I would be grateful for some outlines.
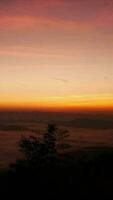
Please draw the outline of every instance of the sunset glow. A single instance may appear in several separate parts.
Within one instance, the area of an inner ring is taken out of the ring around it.
[[[74,1],[60,0],[5,0],[0,2],[0,109],[7,110],[14,109],[21,110],[38,110],[63,111],[68,110],[68,111],[97,109],[98,110],[113,110],[113,0],[98,0],[93,1],[89,0],[78,0]]]

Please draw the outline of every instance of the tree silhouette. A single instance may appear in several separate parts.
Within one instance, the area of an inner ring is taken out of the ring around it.
[[[66,146],[64,145],[65,143],[65,138],[69,137],[68,136],[68,131],[63,129],[59,129],[53,124],[49,124],[46,132],[42,137],[42,138],[37,137],[37,135],[35,136],[31,136],[27,137],[23,136],[20,141],[19,144],[19,149],[22,153],[24,155],[24,159],[22,160],[18,160],[15,166],[17,165],[17,167],[18,167],[24,164],[24,165],[32,168],[36,168],[44,166],[58,165],[61,160],[59,152],[59,148],[62,144],[63,145],[65,149]]]

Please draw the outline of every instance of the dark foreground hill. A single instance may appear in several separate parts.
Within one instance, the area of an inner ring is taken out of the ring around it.
[[[15,168],[12,168],[9,170],[0,174],[0,193],[4,195],[14,196],[16,200],[16,198],[20,196],[21,198],[25,196],[32,196],[32,199],[51,199],[49,198],[55,199],[67,197],[71,199],[73,194],[73,199],[77,199],[80,197],[86,197],[91,199],[99,197],[104,198],[113,197],[113,149],[109,148],[105,148],[101,149],[93,148],[95,149],[87,149],[77,152],[72,152],[61,155],[60,159],[53,159],[53,161],[48,164],[39,167],[33,166],[29,166],[24,163],[24,164],[18,162]]]

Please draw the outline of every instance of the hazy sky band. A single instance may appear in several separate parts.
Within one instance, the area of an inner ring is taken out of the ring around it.
[[[34,101],[37,108],[40,103],[40,99],[44,103],[44,107],[48,106],[49,98],[55,98],[55,102],[53,102],[53,106],[66,104],[69,107],[73,101],[73,106],[84,106],[84,101],[86,107],[89,105],[89,97],[93,99],[91,102],[92,106],[100,105],[111,106],[112,108],[113,102],[112,98],[113,90],[113,20],[113,0],[100,0],[96,1],[82,0],[71,1],[65,0],[56,1],[52,0],[27,0],[11,1],[5,0],[0,2],[0,104],[2,108],[3,105],[21,104],[25,102],[30,106]],[[99,93],[100,99],[96,98]],[[69,97],[67,101],[65,95]],[[84,97],[88,94],[88,98]],[[65,100],[61,100],[63,96]],[[78,99],[73,97],[78,96]]]

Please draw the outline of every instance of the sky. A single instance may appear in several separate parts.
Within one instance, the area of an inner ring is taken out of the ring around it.
[[[1,0],[0,3],[0,109],[39,109],[60,110],[93,109],[113,109],[113,0]]]

